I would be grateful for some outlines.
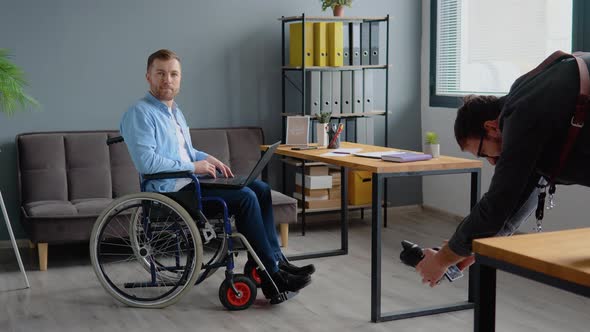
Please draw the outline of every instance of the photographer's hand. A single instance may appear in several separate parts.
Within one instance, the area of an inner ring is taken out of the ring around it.
[[[448,267],[465,259],[465,257],[460,256],[451,251],[449,247],[445,244],[438,252],[431,249],[424,249],[424,257],[416,267],[416,269],[422,278],[422,283],[428,283],[432,287],[436,286],[438,282],[443,276]]]

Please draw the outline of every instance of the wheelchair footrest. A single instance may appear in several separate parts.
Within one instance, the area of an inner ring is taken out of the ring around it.
[[[278,304],[288,300],[298,295],[298,292],[294,292],[286,291],[287,292],[280,293],[276,296],[270,299],[270,304]]]

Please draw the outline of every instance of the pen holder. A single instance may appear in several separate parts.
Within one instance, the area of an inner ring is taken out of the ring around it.
[[[328,135],[328,141],[329,143],[327,148],[330,149],[338,149],[340,146],[340,139],[336,124],[333,124],[329,126]]]

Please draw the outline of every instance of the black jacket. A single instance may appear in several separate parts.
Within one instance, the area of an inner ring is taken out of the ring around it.
[[[549,177],[559,160],[559,155],[564,144],[579,92],[579,77],[577,63],[572,59],[566,59],[550,67],[533,77],[521,77],[517,79],[504,99],[504,104],[499,117],[499,124],[502,135],[502,150],[488,191],[457,228],[449,243],[450,248],[459,255],[466,256],[471,253],[472,239],[494,236],[501,230],[504,224],[521,206],[532,193],[541,176]],[[586,119],[587,124],[582,129],[570,154],[565,167],[555,181],[560,184],[578,184],[590,187],[590,115]],[[585,56],[586,63],[590,68],[590,56]]]

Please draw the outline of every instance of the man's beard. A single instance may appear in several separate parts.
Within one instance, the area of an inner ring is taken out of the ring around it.
[[[178,90],[170,89],[159,89],[155,91],[152,90],[152,94],[158,99],[164,101],[168,101],[173,100],[176,95],[178,94]]]

